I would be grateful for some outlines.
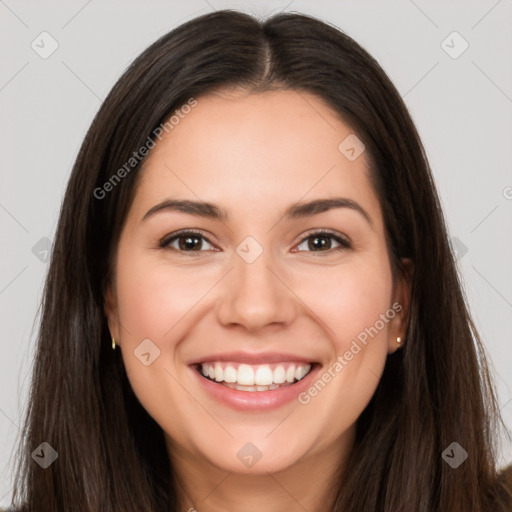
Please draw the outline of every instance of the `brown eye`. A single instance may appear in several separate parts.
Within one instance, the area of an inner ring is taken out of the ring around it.
[[[300,252],[330,252],[338,250],[350,248],[350,243],[346,240],[332,233],[324,231],[313,233],[304,238],[298,246]],[[300,247],[305,245],[307,248],[300,249]],[[333,243],[339,245],[333,247]]]
[[[200,233],[191,231],[187,231],[176,234],[161,241],[160,246],[183,252],[201,252],[204,248],[204,241],[212,247],[210,242]],[[210,250],[208,247],[206,250]]]

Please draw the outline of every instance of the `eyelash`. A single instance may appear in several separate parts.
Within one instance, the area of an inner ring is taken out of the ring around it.
[[[332,232],[325,230],[318,230],[307,235],[296,245],[300,245],[310,238],[317,237],[324,237],[333,239],[340,244],[340,246],[323,251],[294,251],[297,252],[304,252],[319,253],[320,255],[329,254],[341,250],[351,249],[352,247],[349,241],[339,236]],[[162,248],[176,251],[181,253],[185,253],[194,256],[198,256],[204,250],[194,251],[186,251],[172,247],[170,247],[170,243],[183,237],[192,235],[192,236],[204,239],[209,244],[213,245],[202,233],[192,230],[185,230],[165,237],[159,242],[159,246]]]

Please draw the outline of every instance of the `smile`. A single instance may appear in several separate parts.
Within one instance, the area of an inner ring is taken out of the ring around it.
[[[255,365],[218,361],[220,362],[213,362],[203,363],[199,365],[201,373],[205,378],[227,387],[241,391],[252,392],[261,392],[273,390],[292,385],[303,379],[311,371],[312,365],[298,362],[285,362],[269,364]]]
[[[301,392],[305,391],[312,383],[321,370],[323,365],[319,363],[302,357],[289,354],[268,353],[251,354],[240,352],[231,352],[196,359],[188,362],[190,368],[202,393],[219,404],[238,411],[255,412],[271,411],[296,401]]]

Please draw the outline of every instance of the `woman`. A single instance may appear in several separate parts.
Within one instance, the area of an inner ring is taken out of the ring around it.
[[[221,11],[191,20],[161,38],[136,59],[105,100],[84,141],[66,190],[45,289],[37,352],[15,496],[21,511],[123,511],[214,510],[451,511],[480,512],[510,510],[511,491],[506,472],[499,475],[492,446],[499,416],[481,345],[463,298],[430,170],[419,137],[401,97],[375,60],[346,35],[318,20],[297,14],[281,14],[263,22],[235,11]]]

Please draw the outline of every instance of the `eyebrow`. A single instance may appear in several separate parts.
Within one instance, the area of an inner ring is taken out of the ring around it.
[[[287,220],[294,220],[322,213],[335,208],[348,208],[357,212],[363,216],[373,228],[374,224],[368,213],[356,202],[348,198],[334,197],[332,198],[318,199],[302,203],[296,203],[290,206],[286,211],[283,218]],[[228,216],[227,211],[211,203],[189,200],[167,199],[162,202],[154,206],[146,212],[142,220],[143,221],[156,214],[162,212],[180,212],[224,222],[228,220]]]

